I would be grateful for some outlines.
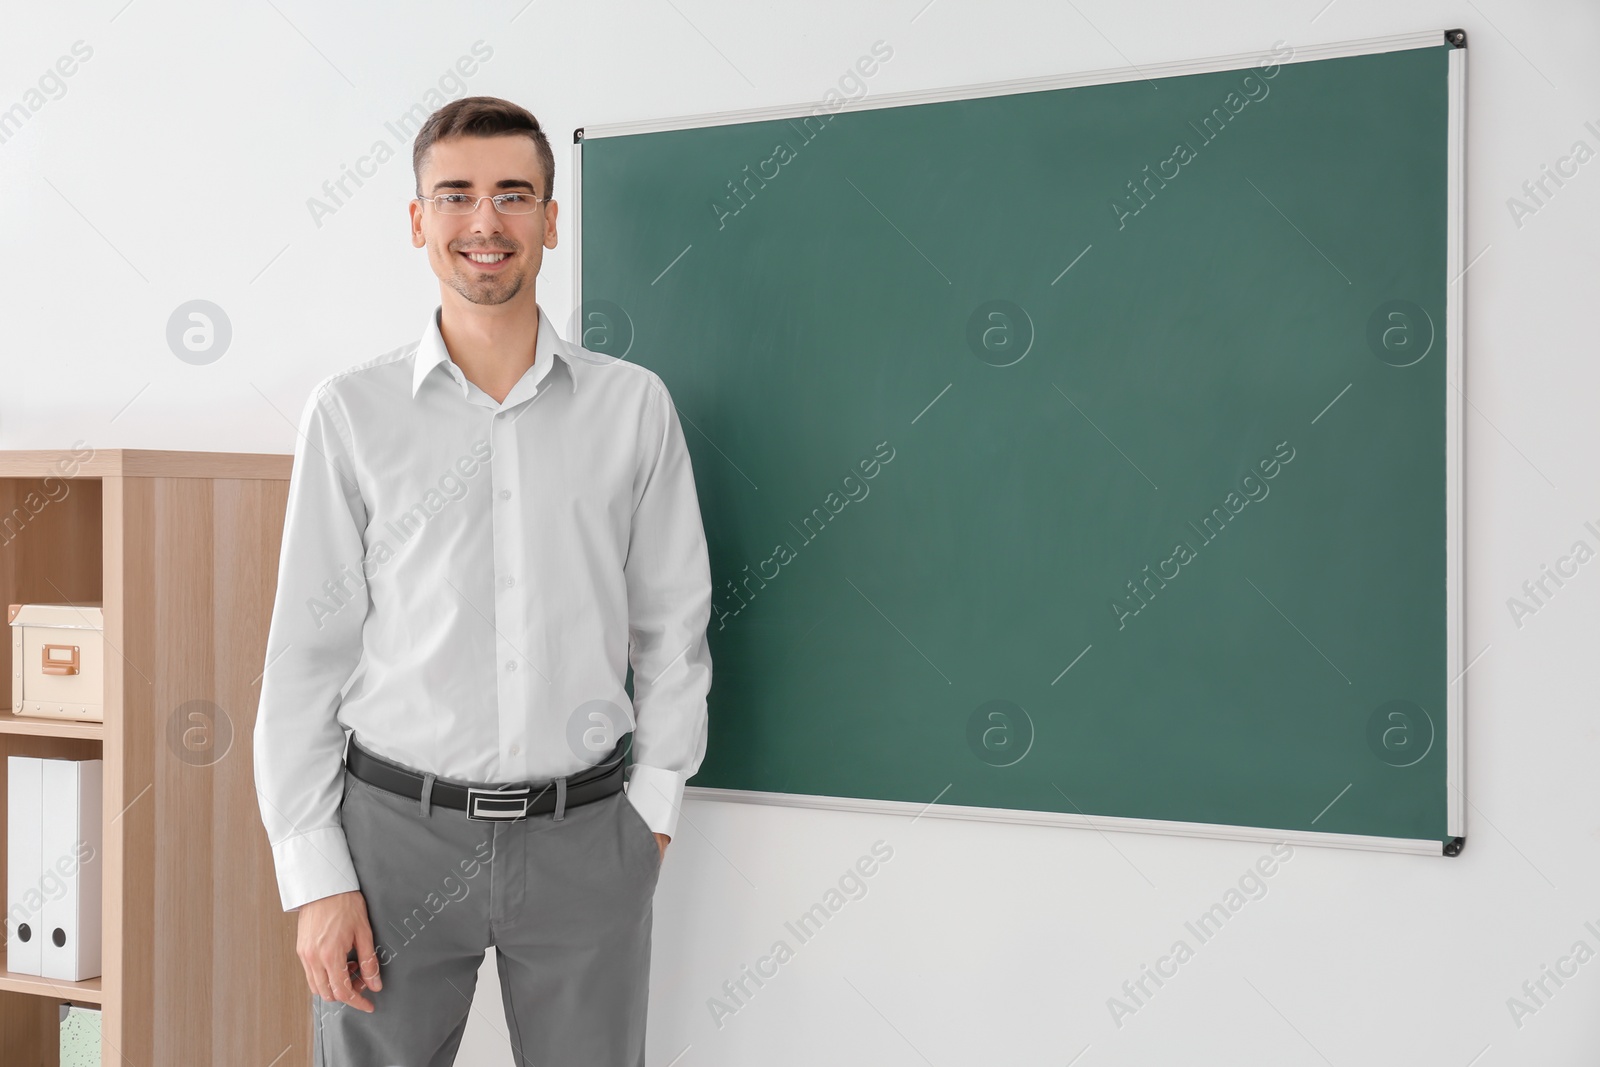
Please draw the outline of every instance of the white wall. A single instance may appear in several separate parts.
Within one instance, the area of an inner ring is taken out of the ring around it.
[[[1591,1064],[1600,1050],[1600,962],[1587,963],[1534,1014],[1514,1023],[1506,1001],[1581,940],[1599,951],[1600,813],[1600,724],[1594,709],[1600,612],[1600,563],[1591,563],[1519,627],[1506,600],[1599,522],[1596,318],[1600,161],[1589,163],[1532,217],[1514,220],[1506,201],[1580,139],[1600,150],[1598,11],[1589,0],[1469,0],[1464,4],[1349,0],[1020,3],[962,0],[756,5],[718,0],[357,5],[288,0],[236,5],[110,0],[9,13],[0,41],[0,108],[19,100],[79,40],[93,53],[0,149],[0,448],[123,447],[291,452],[298,408],[320,376],[414,339],[438,292],[424,258],[406,240],[409,149],[384,128],[481,39],[494,50],[465,88],[521,101],[556,132],[558,200],[571,199],[570,131],[578,125],[816,100],[880,37],[895,49],[871,89],[888,92],[1171,60],[1458,26],[1470,32],[1468,254],[1483,253],[1468,274],[1468,646],[1485,652],[1468,674],[1470,841],[1457,861],[1299,847],[1254,900],[1119,1029],[1106,1002],[1177,940],[1267,849],[1249,844],[690,803],[657,892],[649,1063],[693,1065],[928,1064]],[[720,1029],[706,1004],[880,838],[895,852],[850,904]],[[164,336],[173,309],[199,297],[225,309],[234,339],[217,362],[198,367],[176,359]],[[491,956],[460,1063],[511,1064]],[[336,213],[314,224],[306,201],[381,138],[399,151]],[[571,313],[570,246],[547,258],[539,296],[559,324]]]

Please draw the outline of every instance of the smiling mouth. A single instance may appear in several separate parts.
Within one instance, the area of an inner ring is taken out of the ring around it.
[[[502,251],[488,251],[486,252],[465,252],[459,253],[471,262],[480,266],[495,266],[510,258],[510,253]]]

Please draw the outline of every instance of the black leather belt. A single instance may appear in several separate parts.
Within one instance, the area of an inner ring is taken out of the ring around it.
[[[546,782],[511,783],[500,785],[468,786],[434,778],[429,802],[464,811],[470,819],[485,821],[513,821],[540,814],[555,813],[559,819],[566,809],[600,800],[621,790],[624,778],[623,754],[631,735],[625,736],[601,763],[569,776]],[[352,735],[345,760],[346,770],[362,781],[404,797],[420,801],[427,777],[363,749]]]

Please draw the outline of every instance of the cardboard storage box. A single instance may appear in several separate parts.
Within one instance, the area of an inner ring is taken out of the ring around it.
[[[9,606],[8,618],[12,631],[12,714],[103,722],[104,678],[103,612],[100,605],[16,604]]]

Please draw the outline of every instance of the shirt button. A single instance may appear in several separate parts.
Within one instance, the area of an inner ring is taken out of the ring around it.
[[[515,661],[507,661],[505,667],[507,671],[514,671],[517,669],[517,665]]]
[[[514,586],[516,580],[511,576],[507,576],[505,579],[505,585],[508,587]]]
[[[510,748],[510,755],[516,755],[520,753],[520,749],[519,745],[513,744]]]
[[[508,489],[502,489],[499,494],[500,498],[504,500],[510,499],[511,495],[511,491]]]

